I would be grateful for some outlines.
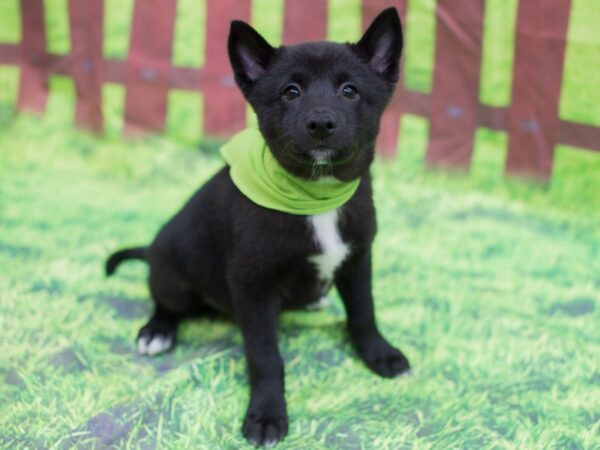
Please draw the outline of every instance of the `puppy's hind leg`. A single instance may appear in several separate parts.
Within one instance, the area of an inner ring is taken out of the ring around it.
[[[140,329],[137,339],[137,348],[139,353],[145,355],[155,355],[168,351],[175,345],[176,341],[178,324],[183,319],[194,315],[198,315],[203,306],[201,299],[196,295],[188,282],[170,267],[170,262],[159,264],[155,257],[150,269],[149,286],[155,305],[154,313],[147,323]]]

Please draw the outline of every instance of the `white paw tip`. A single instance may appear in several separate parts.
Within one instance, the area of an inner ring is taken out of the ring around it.
[[[399,374],[399,377],[404,378],[408,378],[412,376],[413,374],[412,370],[410,369],[407,370]]]
[[[330,297],[324,296],[317,301],[308,305],[307,304],[307,309],[310,310],[319,310],[328,307],[331,303]]]
[[[164,352],[168,350],[172,347],[173,343],[173,339],[162,335],[156,335],[150,339],[151,338],[146,337],[140,337],[137,342],[137,349],[139,354],[144,355],[148,355],[153,356]]]
[[[137,341],[137,350],[140,355],[143,355],[147,354],[148,342],[148,338],[146,337],[139,337]]]

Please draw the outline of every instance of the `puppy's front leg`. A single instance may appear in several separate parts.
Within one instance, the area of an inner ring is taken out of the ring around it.
[[[370,369],[382,377],[393,377],[409,370],[409,363],[406,357],[398,350],[390,345],[380,333],[376,324],[373,300],[371,289],[371,253],[370,249],[357,252],[341,267],[336,275],[336,286],[342,298],[347,314],[347,323],[352,343],[359,355]]]
[[[276,300],[267,295],[262,295],[251,287],[247,286],[240,286],[234,294],[234,304],[242,332],[249,376],[250,388],[250,400],[242,428],[243,435],[256,446],[262,445],[269,446],[284,438],[288,430],[288,423],[284,392],[284,368],[283,361],[279,352],[277,338],[277,319],[280,306]]]

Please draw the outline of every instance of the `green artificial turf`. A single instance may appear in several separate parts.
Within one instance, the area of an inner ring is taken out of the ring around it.
[[[427,120],[404,115],[396,161],[378,161],[373,168],[379,230],[374,250],[374,285],[379,321],[384,334],[408,355],[414,368],[411,377],[383,381],[370,373],[356,357],[345,336],[343,307],[334,292],[332,305],[323,311],[286,313],[281,318],[280,347],[286,363],[286,387],[291,433],[277,449],[312,449],[598,449],[600,443],[600,154],[558,145],[552,180],[544,185],[503,178],[507,134],[478,129],[471,172],[438,172],[422,167],[427,137]],[[197,126],[203,113],[201,94],[171,93],[166,136],[126,142],[120,138],[124,92],[122,86],[104,86],[106,136],[100,139],[72,130],[74,88],[68,77],[52,77],[50,98],[44,119],[13,115],[19,71],[0,65],[0,330],[0,449],[92,448],[249,449],[239,432],[248,397],[240,333],[226,320],[188,322],[182,326],[179,345],[173,353],[153,358],[137,356],[133,338],[151,313],[144,263],[126,263],[114,278],[106,279],[101,271],[105,256],[122,246],[148,243],[158,229],[207,178],[222,166],[214,142],[201,136]],[[575,0],[570,32],[561,110],[563,118],[597,125],[600,76],[593,70],[597,55],[588,44],[599,29],[590,25],[600,8],[591,0]],[[493,25],[484,37],[482,102],[505,105],[510,93],[510,45],[496,41],[514,25],[514,2],[488,1],[486,17]],[[412,88],[428,92],[431,83],[432,1],[410,2],[405,82]],[[126,55],[129,18],[133,2],[109,1],[105,55],[122,58]],[[281,1],[256,0],[252,20],[274,42],[281,38]],[[355,36],[357,3],[330,3],[331,37]],[[18,40],[18,20],[14,20],[15,1],[0,5],[0,39]],[[61,11],[51,12],[53,49],[68,51]],[[176,42],[174,60],[195,66],[204,60]],[[204,45],[198,34],[191,34],[195,47]],[[61,9],[66,2],[51,0]]]
[[[376,163],[374,170],[380,228],[375,247],[375,290],[380,324],[385,335],[412,359],[413,376],[392,380],[377,379],[356,357],[345,337],[343,312],[338,298],[324,311],[283,314],[279,342],[286,362],[291,433],[280,448],[299,449],[363,448],[368,449],[429,448],[595,448],[599,447],[600,354],[600,221],[598,197],[598,160],[574,154],[568,159],[572,171],[557,171],[550,188],[503,180],[496,164],[504,142],[496,136],[479,133],[476,168],[471,176],[424,171],[408,150],[396,162]],[[0,127],[0,325],[4,335],[0,343],[0,447],[5,448],[186,448],[247,448],[239,431],[248,396],[238,330],[228,321],[199,320],[182,326],[180,344],[171,354],[154,358],[138,357],[133,344],[136,333],[152,311],[145,283],[146,267],[139,263],[126,264],[114,278],[104,279],[101,266],[107,254],[122,245],[145,244],[198,186],[222,165],[211,145],[194,148],[160,137],[134,142],[96,138],[68,130],[71,104],[52,94],[46,119],[22,117]],[[415,118],[404,123],[402,150],[423,148],[426,138],[422,124]],[[585,198],[584,180],[595,188]],[[577,164],[591,166],[595,173],[576,169]]]

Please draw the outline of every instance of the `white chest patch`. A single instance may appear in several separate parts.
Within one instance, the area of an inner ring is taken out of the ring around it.
[[[339,209],[307,217],[308,221],[313,230],[314,238],[322,253],[309,257],[309,261],[315,264],[319,274],[319,278],[323,281],[328,282],[332,280],[334,272],[347,256],[349,252],[349,247],[342,239],[338,227]]]

